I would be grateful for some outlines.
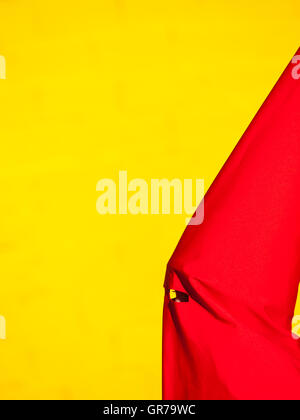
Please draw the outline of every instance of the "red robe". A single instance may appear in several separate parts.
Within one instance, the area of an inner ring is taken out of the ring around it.
[[[291,330],[300,276],[300,48],[242,138],[205,196],[205,216],[203,224],[188,226],[168,264],[165,282],[166,293],[164,307],[163,350],[163,399],[227,400],[286,399],[300,399],[300,341],[292,337]],[[170,288],[189,295],[188,302],[176,302],[169,293]]]

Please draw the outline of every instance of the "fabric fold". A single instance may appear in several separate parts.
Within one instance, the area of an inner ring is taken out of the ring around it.
[[[171,302],[166,293],[164,305],[163,346],[163,399],[300,399],[300,343],[292,337],[291,327],[298,291],[300,276],[300,92],[300,48],[276,85],[211,186],[204,199],[205,219],[201,225],[187,227],[168,264],[164,287],[175,289],[189,294],[190,298],[188,303]]]

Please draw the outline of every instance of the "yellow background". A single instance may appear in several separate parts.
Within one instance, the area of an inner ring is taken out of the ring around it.
[[[300,4],[298,0],[205,1],[197,0],[103,0],[69,1],[0,0],[0,54],[7,58],[7,80],[0,80],[1,151],[0,156],[0,313],[7,319],[7,341],[0,341],[0,398],[101,398],[119,399],[161,398],[161,315],[165,266],[184,228],[185,216],[100,216],[96,211],[96,182],[101,178],[117,178],[119,170],[128,170],[128,178],[204,178],[207,188],[289,61],[299,46]]]

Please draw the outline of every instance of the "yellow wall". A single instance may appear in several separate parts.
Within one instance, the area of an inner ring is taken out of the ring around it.
[[[299,45],[300,4],[298,0],[247,1],[219,0],[98,0],[74,1],[0,0],[0,53],[7,59],[7,80],[0,80],[1,149],[0,156],[0,312],[7,320],[7,339],[0,342],[0,398],[160,398],[162,285],[166,263],[184,228],[185,216],[100,216],[95,209],[97,196],[95,185],[101,177],[117,179],[119,170],[127,170],[129,178],[204,178],[207,188]]]

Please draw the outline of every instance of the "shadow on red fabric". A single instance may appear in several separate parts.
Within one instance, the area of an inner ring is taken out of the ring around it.
[[[168,265],[164,286],[166,290],[164,306],[163,327],[163,399],[228,400],[300,400],[300,341],[292,337],[291,328],[297,296],[300,277],[300,48],[218,175],[205,197],[205,216],[202,225],[188,225]],[[186,299],[179,298],[188,295]]]

